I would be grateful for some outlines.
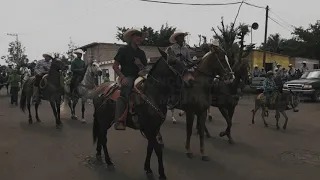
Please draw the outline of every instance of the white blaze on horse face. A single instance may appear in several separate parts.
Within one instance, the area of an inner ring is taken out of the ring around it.
[[[97,62],[93,62],[91,65],[91,69],[94,74],[97,75],[99,71],[100,73],[102,71],[98,63]]]

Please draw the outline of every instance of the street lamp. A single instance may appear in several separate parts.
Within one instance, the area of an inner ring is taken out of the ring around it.
[[[250,26],[251,30],[251,45],[253,40],[252,30],[257,30],[259,28],[259,24],[255,22]]]

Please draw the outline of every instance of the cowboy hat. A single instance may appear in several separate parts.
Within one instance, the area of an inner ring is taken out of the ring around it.
[[[130,41],[133,35],[139,33],[140,33],[145,36],[145,39],[148,35],[148,33],[146,32],[141,32],[143,31],[136,29],[138,28],[131,28],[133,29],[128,29],[123,35],[123,40],[126,42]]]
[[[50,54],[52,53],[45,53],[42,55],[43,57],[48,56],[52,58],[54,57]]]
[[[215,39],[214,39],[212,43],[212,45],[219,47],[220,47],[220,43],[219,40]]]
[[[177,31],[175,32],[171,35],[169,39],[170,43],[176,43],[177,42],[176,39],[177,36],[183,35],[184,37],[188,35],[188,33],[180,31]]]
[[[255,66],[254,64],[254,67],[258,67],[257,63]]]
[[[294,65],[290,64],[289,63],[288,67],[292,67]]]
[[[74,52],[74,54],[83,54],[83,51],[80,49],[76,49]]]
[[[306,61],[302,61],[302,64],[306,64],[307,62]]]

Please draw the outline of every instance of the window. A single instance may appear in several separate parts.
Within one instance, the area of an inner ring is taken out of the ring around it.
[[[301,77],[301,79],[309,79],[320,78],[320,71],[311,71],[304,73]]]
[[[319,69],[319,64],[313,64],[313,69]]]

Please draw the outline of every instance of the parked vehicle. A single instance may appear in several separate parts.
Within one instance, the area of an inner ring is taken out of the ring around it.
[[[255,89],[257,93],[258,92],[263,92],[263,83],[265,79],[265,77],[261,76],[259,77],[253,77],[251,82],[250,87],[251,89]]]
[[[300,79],[294,80],[289,81],[285,83],[283,87],[283,91],[287,91],[291,90],[291,91],[299,93],[302,96],[310,98],[314,101],[319,102],[320,102],[320,69],[316,69],[305,72]]]

